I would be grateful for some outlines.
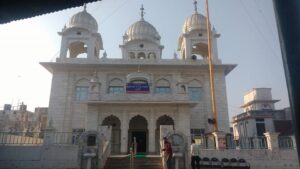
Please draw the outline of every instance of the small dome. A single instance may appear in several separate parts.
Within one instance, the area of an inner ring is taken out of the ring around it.
[[[129,27],[126,32],[124,36],[124,42],[128,42],[134,40],[148,40],[158,44],[160,43],[160,38],[161,38],[155,27],[148,22],[142,19],[141,20],[136,22],[130,26]]]
[[[200,14],[196,13],[188,17],[185,21],[182,29],[182,33],[188,33],[194,30],[200,30],[198,29],[206,30],[207,28],[206,21],[206,17]]]
[[[69,28],[73,28],[74,27],[79,28],[83,28],[88,30],[94,33],[96,33],[98,30],[98,26],[97,22],[93,16],[87,12],[85,8],[84,9],[84,10],[72,16],[69,21]]]

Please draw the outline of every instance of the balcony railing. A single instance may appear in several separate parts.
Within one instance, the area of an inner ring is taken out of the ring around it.
[[[226,139],[226,149],[266,149],[268,148],[267,143],[267,139],[264,137],[239,137],[227,136]],[[202,135],[204,136],[195,136],[194,138],[197,144],[199,144],[201,149],[216,149],[216,146],[215,139],[212,135],[206,136]]]
[[[227,136],[226,139],[226,143],[227,149],[268,149],[267,141],[266,137],[261,136],[253,137],[237,137]]]
[[[87,102],[136,102],[134,103],[143,102],[156,102],[160,103],[164,102],[175,103],[193,103],[195,102],[190,100],[188,95],[186,94],[151,94],[153,93],[147,94],[133,94],[121,93],[119,94],[102,94],[98,95],[92,94],[89,95],[89,101]]]
[[[42,145],[44,142],[44,134],[46,133],[38,132],[0,132],[0,145],[20,145],[24,146],[29,145]],[[81,132],[53,132],[51,136],[52,138],[53,136],[53,140],[52,144],[56,144],[60,145],[65,144],[73,144],[78,145]]]
[[[36,132],[0,132],[0,145],[38,145],[43,144],[43,138],[41,134],[42,133]]]
[[[293,149],[295,148],[293,142],[292,138],[287,136],[279,136],[278,138],[279,148],[282,149]]]

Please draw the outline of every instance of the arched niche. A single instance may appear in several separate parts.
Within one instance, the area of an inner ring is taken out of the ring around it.
[[[146,59],[146,54],[144,52],[140,52],[139,54],[138,52],[137,59]]]
[[[150,83],[150,75],[146,73],[140,72],[135,72],[128,74],[126,77],[126,79],[127,83],[138,80],[145,81],[148,83]]]
[[[121,79],[117,78],[113,78],[113,79],[109,81],[108,88],[108,93],[116,93],[114,94],[119,93],[124,93],[124,89],[125,87],[124,83]]]
[[[160,79],[156,81],[155,88],[155,93],[166,94],[171,93],[171,91],[170,82],[168,80],[164,79]]]
[[[136,59],[135,54],[134,52],[129,52],[128,55],[130,59]]]
[[[149,52],[147,58],[150,59],[156,59],[156,54],[153,52]]]
[[[203,90],[201,82],[198,80],[195,79],[191,80],[188,84],[188,89],[189,99],[193,101],[196,101],[197,102],[201,100],[203,94]]]
[[[88,99],[89,86],[90,84],[88,79],[84,78],[81,79],[76,82],[75,83],[74,96],[76,101],[83,101]]]
[[[208,55],[208,47],[206,43],[205,43],[199,42],[201,43],[197,43],[193,44],[192,49],[192,55],[196,55],[197,57],[197,59],[203,59],[207,57]]]
[[[66,57],[71,58],[87,58],[87,44],[81,41],[74,41],[76,42],[71,42],[69,45],[67,53],[68,56]]]
[[[188,87],[202,87],[202,83],[198,80],[196,79],[194,79],[190,81],[189,80]]]

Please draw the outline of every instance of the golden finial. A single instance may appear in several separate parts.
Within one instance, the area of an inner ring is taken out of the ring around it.
[[[142,4],[140,9],[141,11],[141,20],[144,20],[144,13],[145,15],[143,4]]]
[[[87,7],[86,3],[84,3],[84,10],[86,13],[86,9]]]
[[[197,11],[197,0],[194,0],[194,10],[195,14],[199,13]]]

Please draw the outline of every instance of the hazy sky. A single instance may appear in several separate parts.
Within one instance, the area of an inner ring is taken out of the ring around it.
[[[243,95],[252,88],[263,87],[272,87],[273,98],[282,100],[276,104],[276,108],[289,107],[287,91],[273,9],[272,0],[209,0],[210,6],[211,23],[221,35],[218,41],[219,58],[225,63],[239,64],[226,78],[227,84],[227,93],[230,115],[242,112],[240,108],[243,103]],[[84,8],[80,7],[14,22],[8,24],[0,25],[0,76],[1,80],[0,89],[0,110],[6,102],[15,105],[19,102],[25,102],[31,111],[36,107],[48,106],[52,75],[38,63],[52,60],[58,56],[61,37],[57,34],[75,13],[80,12]],[[151,23],[158,31],[162,37],[161,42],[164,47],[163,58],[171,58],[177,47],[177,42],[185,19],[194,13],[193,0],[105,0],[87,5],[87,11],[93,15],[97,21],[99,29],[108,57],[121,57],[121,51],[119,47],[122,42],[122,37],[124,33],[131,24],[140,19],[140,6],[144,3],[145,13],[145,20]],[[198,0],[198,9],[203,15],[205,8],[205,0]]]

